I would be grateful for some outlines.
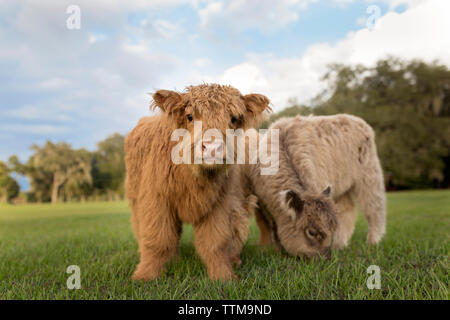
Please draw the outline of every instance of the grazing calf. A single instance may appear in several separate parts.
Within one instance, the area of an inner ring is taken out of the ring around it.
[[[165,264],[172,256],[176,255],[183,222],[194,225],[196,251],[206,266],[210,279],[231,279],[235,277],[232,267],[233,262],[239,264],[242,246],[248,235],[248,222],[250,213],[256,205],[256,197],[245,194],[241,187],[242,171],[237,165],[210,164],[203,162],[196,164],[181,163],[176,165],[173,161],[173,151],[179,141],[173,141],[173,132],[177,129],[182,129],[191,138],[183,152],[192,151],[192,156],[199,147],[202,155],[206,152],[215,159],[221,146],[211,152],[216,146],[215,142],[202,139],[204,132],[208,129],[216,129],[225,136],[227,129],[249,128],[259,123],[262,112],[268,107],[269,101],[265,96],[257,94],[243,95],[235,88],[213,84],[188,87],[183,93],[164,90],[157,91],[153,96],[153,108],[157,107],[164,111],[160,115],[142,118],[126,139],[125,145],[127,174],[126,183],[127,196],[131,207],[131,221],[139,246],[140,262],[131,278],[147,280],[157,278],[164,269]],[[202,124],[202,131],[195,133],[194,127],[200,120]],[[226,159],[226,148],[223,152],[221,160]]]
[[[346,246],[353,232],[356,218],[355,201],[361,209],[368,223],[367,243],[374,244],[380,241],[385,231],[385,194],[382,171],[376,149],[374,133],[371,127],[359,117],[343,114],[332,116],[313,116],[289,118],[283,118],[272,124],[269,130],[279,129],[279,149],[272,148],[272,152],[279,152],[279,171],[273,176],[264,176],[259,174],[260,165],[250,166],[248,171],[253,193],[257,195],[260,207],[256,217],[261,233],[260,244],[267,244],[274,240],[278,247],[284,248],[290,254],[310,257],[328,254],[331,247],[342,248]],[[269,135],[260,136],[261,140],[270,139]],[[268,141],[272,146],[274,142]]]

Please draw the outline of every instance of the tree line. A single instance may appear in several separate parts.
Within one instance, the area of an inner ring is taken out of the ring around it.
[[[48,202],[55,203],[63,201],[110,200],[122,199],[124,195],[125,164],[124,159],[124,136],[116,133],[98,143],[96,151],[89,151],[83,148],[74,150],[69,144],[63,142],[55,143],[48,141],[42,146],[35,145],[31,146],[33,153],[25,163],[21,163],[17,156],[11,156],[6,163],[0,161],[0,198],[4,203],[15,199],[22,202]],[[12,176],[13,172],[27,177],[30,184],[30,191],[19,195],[19,186],[17,182]]]
[[[292,100],[289,107],[271,116],[261,127],[266,128],[278,118],[299,115],[329,115],[339,113],[347,113],[362,117],[373,127],[376,133],[376,141],[385,176],[386,186],[389,190],[423,188],[450,188],[450,70],[437,62],[427,63],[418,60],[404,61],[390,57],[379,61],[373,68],[360,65],[352,66],[337,64],[331,65],[322,79],[329,85],[308,105],[300,105]],[[124,136],[117,133],[98,143],[97,150],[75,149],[65,142],[56,143],[48,142],[42,146],[35,145],[31,147],[33,153],[25,163],[21,163],[17,156],[11,156],[7,162],[0,162],[0,202],[7,202],[13,199],[29,202],[49,202],[123,199],[124,195],[125,166],[124,161]],[[14,176],[22,175],[27,177],[30,184],[30,191],[19,194],[20,188]]]

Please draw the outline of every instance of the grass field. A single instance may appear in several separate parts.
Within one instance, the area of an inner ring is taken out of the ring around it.
[[[204,267],[195,253],[192,228],[185,225],[180,249],[180,261],[169,263],[166,275],[158,280],[146,283],[132,282],[130,277],[138,261],[137,247],[129,223],[129,211],[126,202],[47,205],[0,206],[0,299],[382,299],[449,299],[449,277],[450,191],[395,192],[388,195],[388,213],[387,234],[379,247],[368,247],[365,243],[367,227],[361,216],[358,220],[355,233],[348,248],[334,253],[330,260],[309,263],[286,257],[269,248],[264,249],[257,246],[258,232],[253,222],[250,237],[243,251],[243,265],[236,271],[242,280],[238,282],[213,282],[208,280]],[[81,290],[67,290],[66,281],[69,276],[65,269],[70,265],[78,265],[81,270]],[[381,290],[369,290],[366,285],[367,269],[371,265],[378,265],[381,269]]]

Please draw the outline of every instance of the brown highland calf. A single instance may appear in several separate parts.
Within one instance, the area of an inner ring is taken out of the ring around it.
[[[171,157],[172,150],[178,142],[172,141],[171,136],[175,129],[186,129],[191,139],[191,151],[199,146],[200,138],[207,129],[215,128],[225,136],[227,129],[249,128],[257,125],[263,111],[268,107],[269,101],[265,96],[258,94],[242,95],[236,88],[214,84],[208,85],[190,86],[182,93],[164,90],[157,91],[153,96],[153,108],[157,107],[164,111],[160,115],[142,118],[126,139],[125,145],[127,174],[126,183],[127,195],[131,208],[131,221],[139,246],[140,262],[131,278],[139,280],[149,280],[160,276],[167,261],[177,254],[182,222],[194,225],[196,250],[207,268],[210,279],[231,279],[236,277],[232,268],[233,263],[239,264],[242,246],[248,235],[249,216],[256,205],[256,197],[247,194],[241,189],[242,171],[238,165],[204,164],[174,164]],[[202,134],[194,136],[194,123],[198,121],[202,121]],[[213,141],[203,141],[200,146],[201,150],[209,149]],[[226,150],[223,150],[223,160],[226,156]]]
[[[377,154],[374,133],[371,127],[359,117],[344,114],[332,116],[313,116],[289,118],[283,118],[272,124],[269,130],[279,129],[279,170],[274,176],[259,175],[261,165],[249,166],[249,174],[253,191],[258,197],[259,209],[256,215],[258,225],[260,229],[260,244],[268,244],[273,240],[278,247],[293,255],[310,257],[329,254],[331,248],[342,248],[346,246],[353,232],[356,218],[355,201],[363,212],[369,227],[367,241],[371,245],[380,241],[385,231],[385,194],[382,171]],[[270,139],[266,134],[259,139]]]

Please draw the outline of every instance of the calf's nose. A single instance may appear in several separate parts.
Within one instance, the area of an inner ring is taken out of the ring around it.
[[[223,145],[221,141],[217,142],[203,142],[202,145],[202,150],[203,152],[207,151],[211,153],[212,152],[221,152],[223,149]]]

